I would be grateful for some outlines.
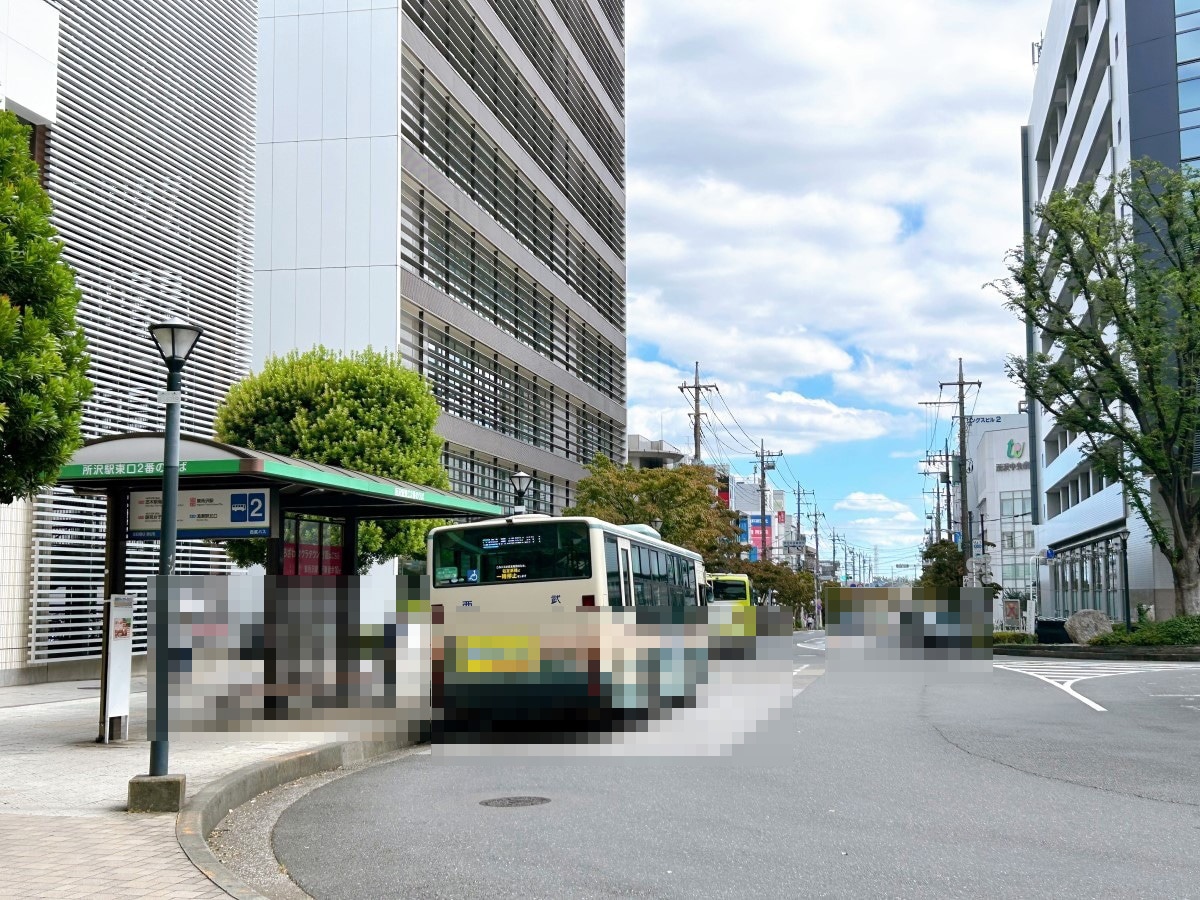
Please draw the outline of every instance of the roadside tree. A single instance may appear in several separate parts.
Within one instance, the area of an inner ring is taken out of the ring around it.
[[[1106,483],[1119,483],[1169,564],[1174,580],[1176,614],[1200,614],[1200,482],[1194,476],[1200,420],[1200,177],[1196,170],[1181,174],[1144,159],[1100,189],[1090,183],[1055,194],[1036,210],[1040,231],[1008,255],[1009,278],[994,283],[1010,309],[1041,333],[1048,351],[1008,358],[1007,372],[1070,433],[1081,436],[1083,452]]]
[[[649,523],[657,518],[662,520],[661,535],[665,541],[693,550],[703,556],[706,567],[718,571],[742,551],[736,515],[717,500],[716,472],[712,467],[701,465],[641,470],[615,464],[605,456],[598,454],[587,468],[590,474],[577,484],[576,503],[563,514],[592,516],[617,524]]]
[[[215,429],[218,439],[231,444],[437,488],[449,488],[449,479],[441,463],[441,440],[433,431],[440,409],[422,376],[403,366],[395,355],[369,350],[345,356],[320,348],[269,359],[261,371],[234,385],[217,412]],[[422,555],[427,532],[439,521],[361,521],[358,531],[358,571],[390,558]],[[229,541],[227,551],[238,565],[263,564],[266,552],[264,540]]]
[[[966,570],[963,554],[955,542],[942,540],[931,544],[923,551],[922,558],[927,563],[920,577],[914,582],[915,586],[931,588],[956,588],[962,586]]]
[[[12,112],[0,111],[0,504],[31,497],[56,480],[59,471],[82,442],[80,427],[83,405],[91,395],[85,334],[74,318],[80,295],[73,272],[62,257],[63,248],[50,222],[51,204],[29,150],[29,131]]]

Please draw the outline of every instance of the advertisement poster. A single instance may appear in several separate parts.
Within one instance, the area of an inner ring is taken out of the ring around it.
[[[765,517],[758,515],[751,515],[749,519],[749,543],[759,551],[759,558],[765,558],[772,542],[772,518],[769,514]]]
[[[133,647],[133,597],[128,595],[113,595],[109,602],[110,608],[108,626],[108,650],[106,658],[105,685],[105,714],[108,718],[128,716],[130,703],[132,651]]]

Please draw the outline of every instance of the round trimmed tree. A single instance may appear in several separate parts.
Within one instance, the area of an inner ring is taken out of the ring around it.
[[[218,410],[215,425],[216,438],[230,444],[441,489],[449,488],[449,480],[441,461],[441,440],[433,431],[440,409],[422,376],[403,366],[397,355],[370,350],[344,355],[322,348],[269,359],[261,371],[234,385]],[[426,532],[438,521],[361,521],[358,532],[358,571],[390,558],[423,555]],[[228,542],[229,556],[241,566],[265,563],[266,543],[260,539]]]
[[[80,297],[73,271],[62,258],[62,246],[50,221],[51,203],[39,180],[38,169],[29,152],[29,129],[9,111],[0,111],[0,504],[30,498],[56,480],[60,469],[82,443],[80,427],[83,405],[91,394],[85,333],[76,323],[75,314]]]

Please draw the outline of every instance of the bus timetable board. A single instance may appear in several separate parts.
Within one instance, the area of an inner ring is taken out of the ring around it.
[[[177,497],[176,518],[177,538],[232,538],[271,537],[270,492],[265,490],[231,489],[211,489],[207,490],[179,490]],[[159,539],[162,516],[162,491],[132,491],[129,496],[129,519],[127,535],[130,539]]]

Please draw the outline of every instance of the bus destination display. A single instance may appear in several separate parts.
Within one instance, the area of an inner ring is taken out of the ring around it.
[[[483,538],[481,542],[481,549],[487,551],[520,546],[529,546],[541,543],[541,534],[517,534]]]

